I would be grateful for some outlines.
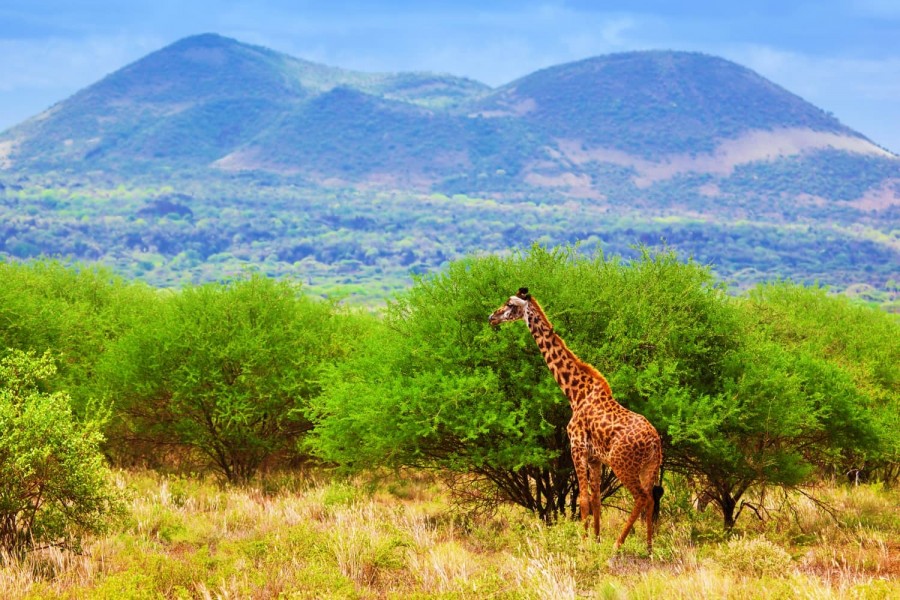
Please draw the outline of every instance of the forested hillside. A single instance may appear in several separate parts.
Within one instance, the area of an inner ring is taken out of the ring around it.
[[[684,213],[651,205],[615,207],[593,201],[529,198],[503,200],[455,195],[310,188],[277,181],[236,179],[207,181],[177,180],[165,187],[74,184],[70,187],[28,184],[8,186],[0,195],[0,251],[16,260],[48,255],[94,261],[114,267],[121,274],[164,287],[218,280],[250,270],[302,280],[319,295],[350,294],[351,301],[377,301],[409,285],[411,275],[435,271],[470,252],[505,252],[513,248],[528,248],[535,241],[547,244],[576,244],[587,253],[599,249],[610,255],[634,256],[636,244],[670,247],[713,267],[718,276],[738,290],[760,281],[783,277],[806,283],[819,282],[860,294],[865,299],[890,306],[898,291],[898,249],[890,224],[857,209],[811,205],[782,209],[776,202],[753,199],[729,211],[707,200],[707,213]]]
[[[0,136],[0,254],[11,257],[57,256],[103,263],[159,286],[221,279],[249,267],[303,279],[326,295],[347,284],[369,301],[409,284],[411,274],[439,270],[446,262],[473,252],[504,252],[533,244],[581,243],[583,249],[634,256],[634,244],[666,245],[713,266],[721,277],[741,287],[776,278],[825,283],[889,306],[896,297],[900,268],[900,159],[834,117],[743,67],[719,58],[691,52],[635,52],[598,57],[545,69],[495,89],[467,79],[429,73],[371,74],[336,69],[209,34],[186,38],[121,69]]]

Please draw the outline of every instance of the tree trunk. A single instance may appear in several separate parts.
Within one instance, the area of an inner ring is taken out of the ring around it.
[[[725,530],[731,530],[734,526],[736,521],[735,510],[737,504],[737,500],[727,493],[724,493],[716,500],[722,510],[724,525]]]

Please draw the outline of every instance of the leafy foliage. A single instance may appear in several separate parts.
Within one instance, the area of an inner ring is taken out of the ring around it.
[[[95,384],[96,362],[108,348],[111,341],[133,326],[156,291],[139,283],[127,283],[106,269],[46,260],[23,262],[0,262],[0,343],[2,347],[41,353],[49,349],[59,358],[58,374],[44,383],[48,390],[64,392],[71,395],[73,408],[78,416],[85,416],[91,398],[96,395]]]
[[[319,392],[318,373],[321,363],[335,354],[332,337],[335,330],[332,306],[300,295],[296,285],[253,275],[226,285],[212,284],[187,288],[147,306],[145,321],[118,341],[98,368],[107,384],[107,395],[118,418],[116,434],[126,439],[133,437],[149,446],[175,444],[191,448],[205,456],[228,481],[246,482],[269,456],[290,451],[299,435],[310,427],[302,412],[304,403]]]
[[[102,440],[99,421],[93,420],[78,421],[73,416],[68,395],[63,392],[46,392],[41,389],[43,382],[54,376],[57,370],[50,352],[39,355],[14,349],[0,360],[0,463],[0,549],[9,552],[19,552],[35,547],[54,545],[78,549],[83,535],[104,532],[123,509],[121,494],[112,481],[99,447]]]
[[[376,316],[338,311],[336,305],[311,298],[293,282],[252,274],[227,282],[160,291],[121,281],[104,271],[46,261],[0,263],[0,337],[15,352],[51,352],[60,357],[60,375],[34,385],[85,423],[107,413],[105,452],[121,464],[194,467],[198,458],[231,481],[245,481],[266,464],[296,463],[308,451],[352,470],[406,465],[439,469],[465,497],[489,506],[502,499],[517,502],[550,520],[567,512],[576,491],[564,429],[571,413],[525,327],[488,328],[485,317],[513,291],[527,284],[572,350],[605,373],[619,402],[647,416],[665,438],[665,470],[682,472],[718,505],[728,526],[769,486],[790,487],[863,468],[872,478],[897,480],[898,351],[897,318],[821,290],[788,283],[767,284],[738,297],[729,296],[706,266],[640,247],[632,259],[536,246],[527,252],[469,257],[449,264],[442,274],[421,278]],[[334,212],[331,218],[353,220],[357,216]],[[616,490],[611,477],[605,493]]]
[[[831,296],[822,288],[795,286],[780,282],[761,285],[750,291],[748,302],[753,320],[776,343],[794,353],[802,353],[818,364],[821,370],[820,393],[835,396],[837,402],[844,393],[844,406],[830,418],[849,419],[847,412],[855,412],[862,406],[872,426],[881,436],[883,444],[847,458],[842,466],[860,470],[892,480],[900,476],[897,465],[900,454],[900,442],[895,434],[900,428],[900,339],[897,334],[897,320],[882,312],[868,310],[843,298]]]
[[[543,302],[556,330],[577,355],[598,367],[607,376],[618,401],[648,417],[666,438],[665,467],[701,478],[717,495],[726,526],[734,525],[742,495],[753,485],[794,486],[805,482],[817,466],[841,461],[846,452],[881,448],[884,432],[872,425],[867,407],[877,401],[857,388],[846,368],[773,341],[748,316],[751,312],[743,300],[733,300],[714,284],[709,271],[694,263],[680,263],[672,253],[652,254],[646,251],[630,263],[598,256],[588,259],[570,250],[533,248],[526,254],[502,258],[489,256],[452,263],[442,275],[423,279],[388,308],[383,329],[335,368],[322,396],[313,403],[314,430],[310,444],[322,457],[356,469],[373,464],[429,466],[477,475],[490,485],[481,499],[497,496],[522,504],[548,518],[566,511],[574,491],[564,429],[571,413],[525,327],[490,330],[484,317],[512,291],[525,284]]]
[[[276,179],[262,187],[249,180],[172,180],[168,186],[56,187],[31,186],[0,192],[0,252],[19,259],[41,256],[61,256],[108,265],[123,275],[167,287],[221,280],[251,269],[270,276],[287,276],[304,281],[310,291],[332,296],[340,286],[354,285],[375,302],[408,285],[411,273],[433,272],[471,252],[499,252],[530,246],[534,241],[555,245],[579,242],[586,254],[601,248],[606,255],[636,256],[632,244],[665,245],[704,263],[714,263],[717,275],[743,288],[777,276],[803,283],[826,282],[839,290],[862,283],[876,302],[890,303],[898,259],[889,212],[871,213],[845,206],[805,206],[789,208],[780,200],[755,196],[726,204],[697,195],[689,202],[709,217],[682,217],[673,205],[681,197],[674,181],[640,192],[622,190],[617,203],[559,201],[535,195],[499,202],[489,198],[391,192],[359,192],[348,189],[319,190]]]

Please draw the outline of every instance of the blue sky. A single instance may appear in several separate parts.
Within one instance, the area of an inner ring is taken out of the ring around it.
[[[748,67],[837,116],[841,121],[896,153],[900,153],[900,0],[792,0],[697,1],[657,0],[606,1],[550,0],[419,2],[246,0],[0,0],[0,130],[18,123],[136,59],[190,34],[213,32],[333,66],[369,71],[435,71],[470,77],[496,87],[543,67],[607,53],[643,49],[695,50],[724,57]]]

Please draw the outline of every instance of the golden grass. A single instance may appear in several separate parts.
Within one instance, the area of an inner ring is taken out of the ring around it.
[[[438,482],[419,475],[375,485],[359,482],[310,481],[292,477],[267,479],[259,488],[222,488],[209,481],[165,477],[151,473],[121,473],[120,482],[131,494],[129,517],[113,534],[87,541],[83,556],[50,549],[22,558],[0,556],[0,598],[592,598],[900,598],[900,519],[896,510],[900,494],[876,486],[830,487],[818,491],[836,510],[836,519],[802,496],[755,499],[771,514],[766,523],[744,513],[733,536],[724,534],[716,514],[697,514],[681,507],[677,488],[666,503],[653,557],[646,556],[641,529],[615,554],[611,545],[626,516],[611,507],[602,512],[602,540],[584,539],[580,525],[569,520],[548,528],[518,507],[504,507],[490,518],[475,519],[452,511],[447,492]]]

